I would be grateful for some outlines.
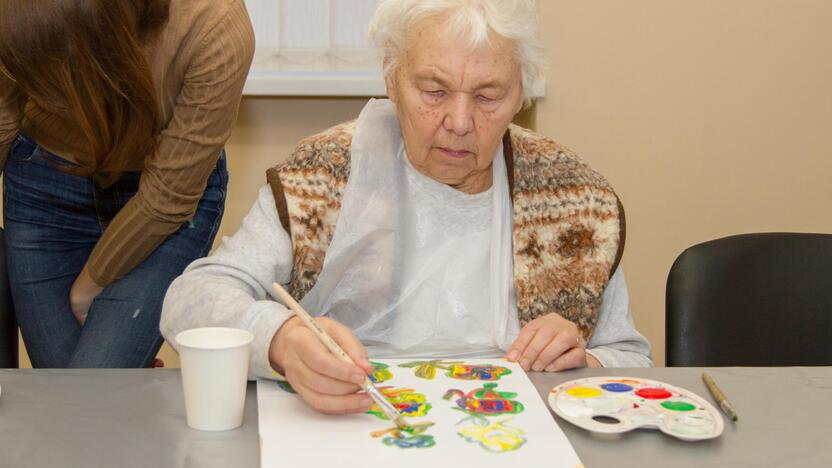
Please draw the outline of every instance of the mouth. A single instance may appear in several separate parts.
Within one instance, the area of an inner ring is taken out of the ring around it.
[[[455,158],[463,158],[468,156],[472,154],[472,152],[467,150],[461,149],[457,149],[442,147],[438,147],[438,150],[443,154],[448,157]]]

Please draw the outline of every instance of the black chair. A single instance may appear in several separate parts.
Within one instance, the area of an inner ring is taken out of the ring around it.
[[[666,365],[672,366],[832,366],[832,234],[759,233],[732,236],[699,244],[685,250],[675,261],[668,276],[666,295]]]
[[[17,368],[19,363],[18,358],[18,329],[15,317],[9,284],[7,267],[5,257],[4,233],[0,227],[0,368]]]

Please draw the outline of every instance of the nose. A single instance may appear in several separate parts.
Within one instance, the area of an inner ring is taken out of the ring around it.
[[[474,127],[474,106],[469,96],[463,93],[456,93],[446,102],[446,112],[443,125],[446,130],[460,136],[470,133]]]

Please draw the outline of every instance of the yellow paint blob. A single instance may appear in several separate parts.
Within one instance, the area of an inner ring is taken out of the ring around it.
[[[566,393],[574,397],[581,398],[593,398],[598,396],[602,394],[602,391],[596,388],[584,387],[574,387],[566,391]]]

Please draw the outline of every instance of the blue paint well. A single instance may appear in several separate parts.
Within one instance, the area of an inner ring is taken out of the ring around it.
[[[607,383],[601,385],[601,388],[607,391],[614,392],[627,392],[632,391],[633,387],[629,385],[621,383]]]

